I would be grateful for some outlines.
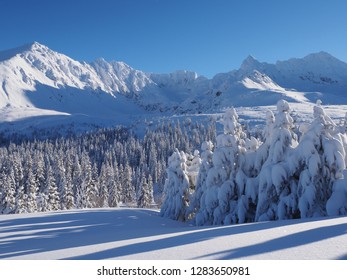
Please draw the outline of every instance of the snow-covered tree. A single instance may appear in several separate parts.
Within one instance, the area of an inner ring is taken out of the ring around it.
[[[337,179],[334,183],[332,189],[332,194],[328,200],[326,206],[327,214],[330,216],[347,215],[347,171],[346,168],[343,172],[343,178]]]
[[[136,192],[135,187],[132,182],[132,170],[129,164],[127,163],[124,168],[122,179],[122,199],[123,203],[128,204],[126,205],[131,205],[135,203],[136,203]]]
[[[48,210],[58,210],[60,206],[60,199],[57,186],[56,187],[55,177],[53,176],[53,172],[51,166],[48,166],[46,172],[46,179],[45,186],[47,201],[46,200],[47,205],[43,206]]]
[[[293,131],[293,118],[289,115],[290,109],[288,102],[281,100],[277,103],[277,112],[274,124],[267,158],[263,165],[259,175],[259,190],[255,221],[260,221],[278,219],[278,218],[283,219],[288,215],[294,214],[296,206],[295,204],[296,198],[296,185],[294,181],[289,179],[293,174],[290,158],[293,151],[298,145],[296,134]],[[277,208],[280,203],[281,205],[280,209]]]
[[[109,171],[109,206],[112,207],[117,207],[121,200],[121,191],[120,178],[119,174],[118,165],[116,161],[115,161],[113,165],[113,171]]]
[[[0,183],[2,183],[1,197],[0,204],[0,212],[4,214],[9,214],[14,212],[15,208],[15,185],[14,174],[13,170],[9,170],[7,175],[4,170],[3,170],[1,174]]]
[[[82,170],[78,155],[75,155],[74,160],[72,174],[72,184],[75,201],[75,206],[78,208],[85,208],[87,204],[86,201],[86,188],[84,182],[82,185],[83,179],[82,180],[83,173],[82,175]]]
[[[44,163],[42,154],[39,154],[41,155],[36,158],[38,159],[34,159],[34,173],[36,177],[35,179],[37,183],[37,185],[39,189],[40,190],[44,184],[45,179],[44,174]]]
[[[275,118],[273,112],[268,110],[266,113],[266,124],[263,131],[262,132],[262,142],[256,152],[256,157],[254,163],[254,170],[258,175],[264,163],[267,159],[269,155],[269,150],[271,146],[273,141],[272,139],[274,135]]]
[[[239,192],[236,182],[236,175],[240,167],[240,157],[245,151],[244,147],[246,136],[241,125],[238,121],[238,115],[233,107],[225,112],[222,122],[224,129],[224,133],[217,136],[216,140],[217,144],[212,157],[212,165],[209,167],[205,182],[206,188],[201,196],[200,207],[196,220],[197,224],[218,224],[235,222],[234,213],[236,209]],[[204,169],[207,167],[203,164]]]
[[[167,174],[168,174],[167,180],[164,188],[165,199],[160,212],[161,216],[170,218],[175,220],[186,221],[186,211],[189,205],[189,180],[186,169],[186,156],[183,152],[179,152],[176,148],[176,151],[169,157],[168,162]]]
[[[234,195],[230,203],[231,204],[230,213],[224,220],[224,224],[236,223],[253,222],[255,217],[258,189],[258,177],[261,166],[260,162],[257,160],[262,160],[258,153],[264,153],[266,144],[260,146],[264,149],[259,149],[260,143],[257,139],[252,136],[250,138],[246,138],[244,148],[239,155],[238,163],[239,167],[235,177],[235,183],[237,187],[237,195]]]
[[[191,203],[189,209],[188,216],[195,219],[195,223],[198,225],[203,225],[208,219],[208,214],[205,208],[205,197],[207,193],[207,189],[206,180],[208,172],[211,168],[213,166],[212,162],[213,150],[213,143],[210,141],[204,141],[201,146],[202,153],[201,154],[201,162],[199,172],[196,180],[196,184],[195,191],[191,199]]]
[[[201,160],[199,151],[197,150],[195,150],[193,155],[189,155],[188,157],[189,157],[187,161],[187,172],[190,184],[190,188],[194,190],[196,190],[195,189],[197,178],[201,164],[202,160]]]
[[[99,192],[98,190],[99,196],[99,201],[98,203],[99,207],[109,207],[108,200],[109,202],[109,196],[108,181],[107,168],[106,164],[102,164],[101,170],[99,178]]]
[[[28,172],[25,182],[25,188],[27,191],[26,206],[26,210],[29,212],[36,212],[37,210],[37,193],[38,189],[37,184],[35,179],[35,175],[33,173],[31,169],[29,169]]]
[[[296,160],[300,166],[300,175],[298,185],[298,196],[299,198],[298,205],[301,217],[323,216],[326,215],[326,204],[332,192],[334,181],[343,177],[343,171],[346,167],[345,159],[346,155],[341,134],[335,123],[328,117],[319,102],[314,108],[314,120],[308,127],[301,139]],[[339,183],[337,183],[337,189],[339,189]]]
[[[82,164],[82,168],[84,176],[82,178],[82,184],[81,188],[85,190],[86,202],[86,203],[85,207],[89,208],[93,208],[97,206],[98,195],[97,180],[97,173],[96,166],[91,164],[89,156],[85,155],[83,158]]]
[[[67,172],[63,179],[65,181],[64,183],[65,189],[64,194],[62,197],[63,202],[61,204],[63,208],[61,209],[73,209],[75,206],[75,199],[73,191],[73,187],[70,169],[70,167],[68,167]]]
[[[149,174],[147,182],[148,186],[148,200],[150,203],[150,205],[153,205],[155,203],[154,200],[154,188],[152,176]]]
[[[150,208],[150,207],[153,203],[153,187],[151,190],[151,187],[145,176],[143,173],[140,186],[139,195],[137,199],[137,206],[140,208]]]
[[[228,180],[225,181],[219,190],[218,194],[219,206],[216,211],[221,217],[222,220],[217,220],[218,225],[220,223],[229,224],[239,222],[239,200],[245,193],[245,181],[246,176],[243,171],[242,168],[246,151],[246,143],[248,143],[249,148],[257,148],[252,146],[252,142],[246,136],[246,134],[238,120],[238,116],[234,108],[232,108],[226,112],[223,120],[224,130],[224,134],[231,139],[227,143],[229,148],[231,159],[230,157],[231,167],[230,172],[228,175]],[[214,223],[216,223],[216,213]]]
[[[65,209],[64,201],[66,194],[66,182],[67,184],[66,176],[66,172],[65,167],[63,161],[63,154],[59,152],[57,158],[55,158],[54,163],[54,167],[53,167],[56,185],[58,190],[59,196],[60,205],[60,209]]]

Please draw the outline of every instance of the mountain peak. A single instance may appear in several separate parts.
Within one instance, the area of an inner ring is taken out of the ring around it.
[[[29,51],[39,51],[46,50],[50,49],[48,47],[44,45],[39,43],[39,42],[34,41],[30,43],[29,43],[13,49],[7,51],[12,51],[17,53],[17,54]]]
[[[240,67],[240,70],[243,72],[248,72],[254,70],[259,66],[260,62],[253,57],[252,55],[248,55],[246,59],[244,59]]]
[[[44,49],[48,49],[48,47],[36,41],[33,42],[29,44],[28,45],[29,49],[31,50]]]
[[[256,58],[254,56],[250,55],[248,55],[244,61],[245,62],[249,63],[250,62],[251,63],[258,62]]]
[[[330,60],[334,59],[335,60],[336,58],[330,54],[324,51],[320,51],[320,52],[310,54],[304,57],[305,60]]]
[[[10,49],[3,51],[0,52],[0,61],[4,61],[10,59],[18,54],[21,54],[25,52],[36,51],[42,52],[45,51],[49,50],[49,48],[35,41],[30,43],[29,43],[16,48]]]
[[[279,61],[276,63],[276,67],[281,70],[287,69],[287,70],[291,69],[292,73],[295,68],[298,72],[300,69],[301,75],[305,72],[310,74],[308,75],[313,75],[314,73],[318,76],[324,75],[326,77],[335,76],[335,78],[338,76],[344,80],[345,80],[345,77],[338,73],[344,73],[347,69],[347,64],[328,53],[324,51],[321,51],[316,53],[312,53],[302,58],[292,58],[288,60],[284,61]]]

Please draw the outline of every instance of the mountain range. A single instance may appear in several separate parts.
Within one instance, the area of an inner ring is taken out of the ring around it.
[[[218,74],[210,79],[190,71],[178,71],[166,74],[147,73],[133,68],[123,62],[112,61],[108,62],[103,59],[99,59],[91,63],[77,61],[63,54],[54,51],[39,43],[35,42],[15,49],[0,52],[0,109],[2,121],[12,121],[30,116],[53,115],[79,115],[94,118],[109,118],[154,112],[166,112],[178,114],[212,112],[228,106],[250,106],[273,105],[281,98],[291,102],[308,103],[321,99],[324,104],[347,104],[347,63],[339,60],[326,52],[321,52],[308,55],[303,58],[294,58],[272,64],[259,62],[251,56],[245,59],[238,70]]]

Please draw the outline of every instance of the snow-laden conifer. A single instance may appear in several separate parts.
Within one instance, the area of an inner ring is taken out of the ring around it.
[[[199,171],[196,180],[196,184],[195,191],[191,199],[191,202],[189,208],[188,214],[191,218],[195,218],[195,223],[198,225],[203,225],[208,219],[208,214],[205,207],[205,197],[207,193],[207,189],[206,180],[208,172],[212,166],[213,147],[213,143],[210,141],[204,141],[201,146],[201,162]]]
[[[147,180],[145,176],[145,174],[143,174],[141,180],[140,188],[139,193],[137,200],[137,207],[142,208],[150,208],[153,203],[154,203],[153,198],[153,188],[152,179],[150,178]]]
[[[341,132],[336,125],[325,112],[325,111],[319,102],[313,109],[314,120],[308,127],[301,140],[297,151],[295,160],[300,166],[300,175],[298,185],[298,207],[300,211],[300,217],[322,216],[326,215],[326,204],[332,192],[334,181],[343,177],[343,171],[346,167],[345,159],[346,157],[346,152],[344,148]],[[338,182],[336,189],[340,189]]]
[[[130,206],[136,203],[136,192],[135,187],[132,181],[132,174],[133,172],[129,164],[127,162],[126,164],[122,175],[122,191],[123,197],[122,199],[123,203],[124,203]]]
[[[161,208],[160,212],[161,216],[166,217],[177,220],[183,221],[187,220],[186,219],[187,210],[189,205],[189,179],[187,173],[186,160],[186,156],[183,152],[179,152],[176,148],[176,151],[169,157],[168,162],[167,175],[167,179],[165,183],[164,190],[165,199]]]
[[[246,136],[242,129],[241,125],[238,121],[238,115],[233,107],[225,112],[222,120],[224,132],[216,137],[217,144],[212,156],[212,163],[208,168],[206,179],[201,179],[200,173],[199,183],[203,181],[207,188],[198,190],[201,197],[200,202],[200,208],[196,216],[196,224],[221,224],[228,220],[227,223],[234,219],[239,193],[236,183],[236,175],[239,168],[239,162],[241,154],[245,152],[245,140]],[[207,166],[203,164],[204,170]],[[204,192],[201,194],[201,190]]]
[[[263,164],[259,176],[259,189],[257,206],[255,220],[260,221],[277,219],[278,218],[284,218],[285,214],[280,211],[278,213],[278,206],[284,198],[288,198],[290,202],[285,204],[288,206],[288,212],[291,212],[291,202],[296,202],[296,186],[290,178],[292,174],[290,165],[291,163],[289,159],[294,149],[298,146],[297,136],[293,131],[293,119],[290,115],[290,108],[288,102],[281,100],[277,103],[277,111],[273,128],[268,152],[268,156],[266,160]]]
[[[3,170],[1,173],[0,178],[1,187],[0,208],[0,212],[4,214],[8,214],[13,213],[16,207],[15,202],[15,185],[14,174],[13,170],[8,170],[8,175],[7,173],[6,175],[7,171]]]
[[[56,210],[60,209],[60,198],[58,190],[53,173],[51,166],[48,166],[46,172],[45,190],[47,199],[45,207],[48,211],[52,210]]]
[[[29,169],[25,182],[25,188],[27,191],[26,204],[26,208],[27,212],[35,212],[38,210],[37,207],[37,193],[38,189],[36,180],[35,179],[35,175],[34,175],[32,170],[30,169]]]
[[[326,206],[327,214],[330,216],[347,215],[347,171],[346,168],[343,172],[343,177],[336,180],[333,185],[332,188],[332,194],[328,200]]]

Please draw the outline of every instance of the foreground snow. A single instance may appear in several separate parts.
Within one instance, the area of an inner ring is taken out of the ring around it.
[[[5,215],[0,216],[0,259],[7,259],[152,259],[303,259],[347,259],[347,217],[298,220],[268,222],[217,227],[196,227],[159,217],[157,211],[136,209],[119,208],[117,209],[104,209],[82,210],[27,214]]]

